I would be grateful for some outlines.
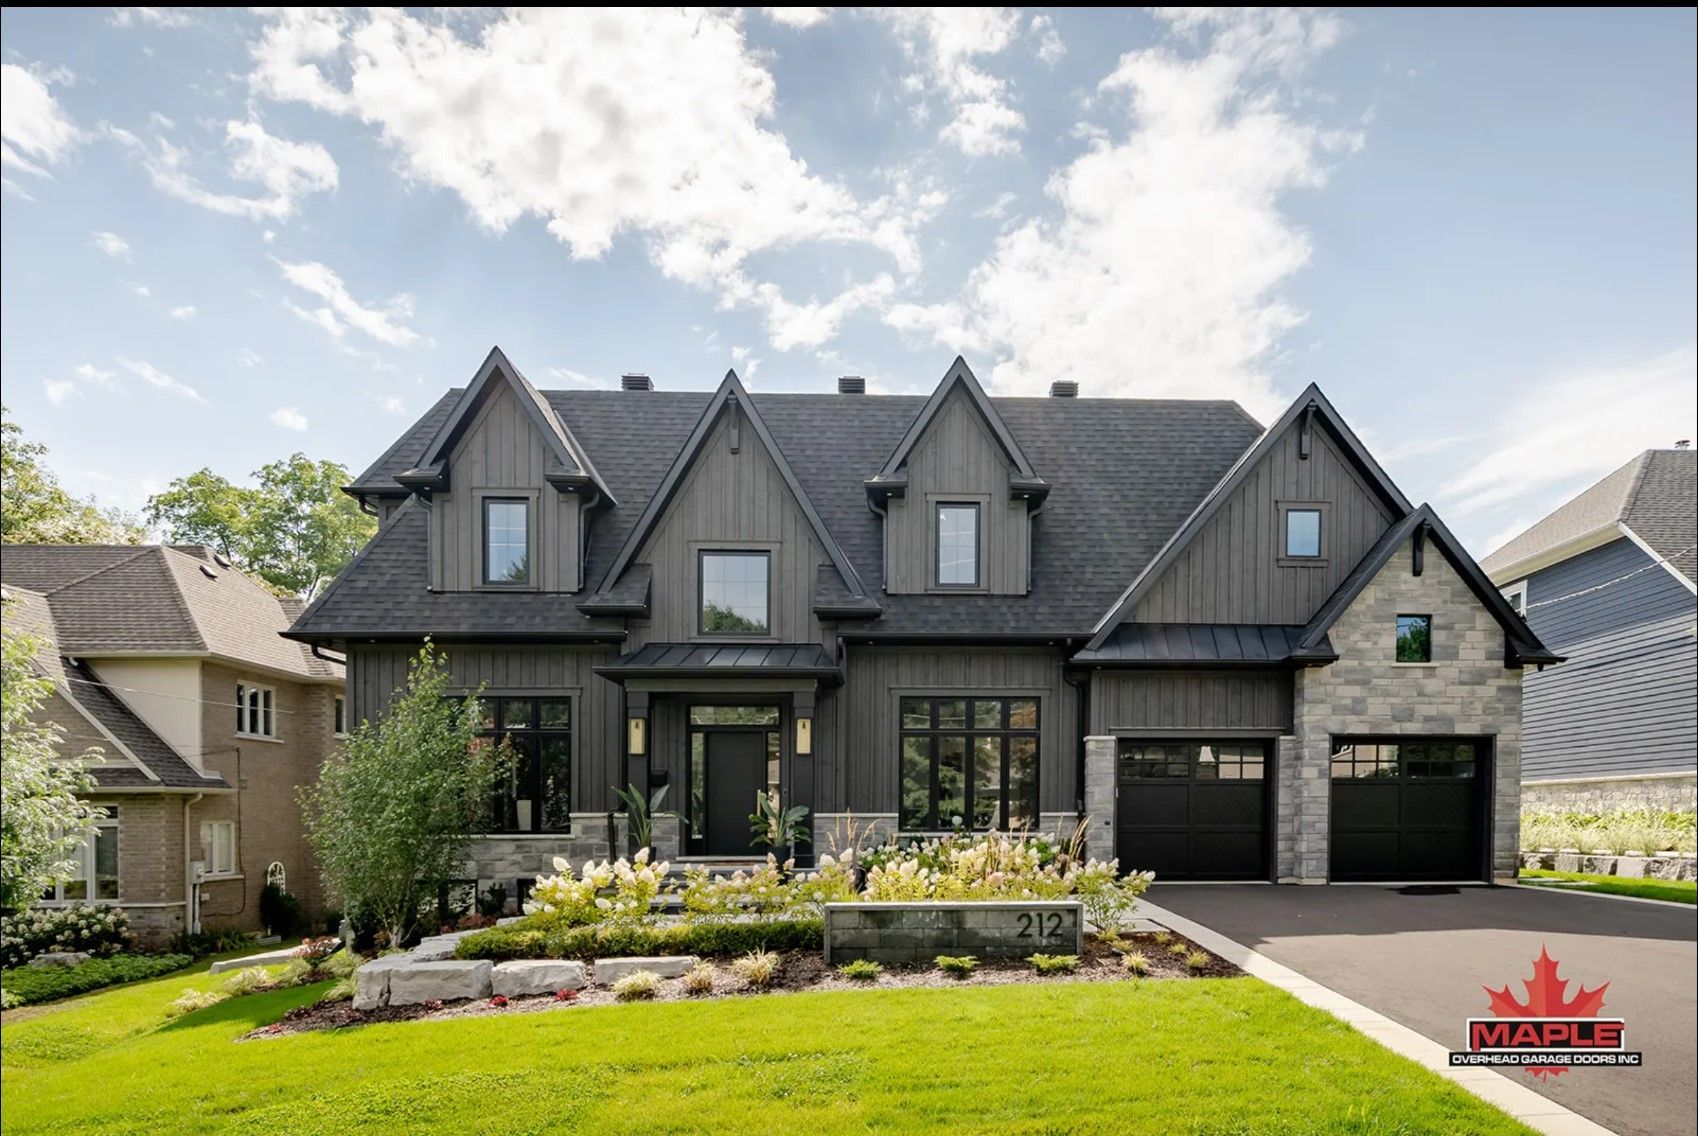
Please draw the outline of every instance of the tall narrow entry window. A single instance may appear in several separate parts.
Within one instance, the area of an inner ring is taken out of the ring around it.
[[[486,584],[527,584],[531,578],[528,548],[528,501],[521,499],[485,498],[484,503],[484,535],[485,539],[484,580]]]
[[[940,587],[977,587],[979,583],[979,506],[975,503],[939,503],[936,508],[936,584]]]

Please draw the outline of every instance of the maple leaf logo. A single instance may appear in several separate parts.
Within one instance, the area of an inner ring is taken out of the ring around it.
[[[1588,991],[1582,983],[1578,992],[1571,1000],[1565,996],[1571,981],[1558,977],[1559,963],[1551,958],[1542,943],[1540,957],[1534,961],[1533,979],[1522,981],[1527,993],[1526,1001],[1522,1002],[1511,993],[1508,984],[1501,991],[1482,986],[1490,998],[1490,1009],[1498,1018],[1530,1017],[1596,1017],[1604,1005],[1604,994],[1610,982]],[[1528,1071],[1542,1079],[1561,1075],[1565,1070],[1560,1066],[1529,1066]]]

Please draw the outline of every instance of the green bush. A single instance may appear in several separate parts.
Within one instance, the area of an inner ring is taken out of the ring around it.
[[[0,918],[0,965],[6,968],[19,967],[40,954],[54,952],[84,952],[99,956],[117,954],[129,944],[128,917],[120,908],[80,904],[61,908],[31,908]]]
[[[858,959],[837,967],[838,971],[845,977],[854,981],[867,982],[876,980],[883,972],[883,966],[875,961],[864,959]]]
[[[757,951],[820,950],[823,946],[823,922],[818,919],[775,920],[745,923],[710,923],[651,926],[612,924],[572,927],[533,917],[507,926],[491,928],[464,937],[456,950],[459,958],[501,960],[521,958],[578,958],[691,954],[701,957],[733,957]]]
[[[977,968],[978,960],[971,956],[956,956],[938,955],[934,960],[936,967],[941,971],[957,979],[965,979]]]
[[[197,958],[247,949],[256,945],[256,937],[250,932],[234,930],[216,930],[194,934],[180,933],[174,936],[170,943],[170,950],[174,953],[191,955]]]
[[[1628,852],[1693,851],[1698,844],[1698,812],[1656,812],[1645,810],[1623,810],[1607,814],[1555,813],[1523,813],[1521,845],[1524,850],[1576,848],[1584,853],[1602,849],[1617,856]]]
[[[285,940],[294,939],[304,926],[304,918],[301,905],[298,899],[274,883],[267,883],[260,892],[258,905],[261,922],[274,934]]]
[[[1075,971],[1080,963],[1077,955],[1054,955],[1038,953],[1029,957],[1030,964],[1038,975],[1048,975],[1058,973],[1069,973]]]
[[[51,966],[18,968],[5,971],[0,977],[0,985],[22,1005],[59,999],[122,983],[157,977],[189,967],[195,960],[183,954],[149,955],[120,955],[92,959],[72,967]]]

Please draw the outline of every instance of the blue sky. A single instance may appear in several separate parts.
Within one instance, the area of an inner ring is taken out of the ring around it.
[[[1429,500],[1480,553],[1647,446],[1667,446],[1697,430],[1695,27],[1692,11],[1196,12],[993,10],[291,14],[125,9],[4,11],[4,196],[0,214],[0,365],[7,407],[74,490],[132,510],[172,478],[204,465],[235,477],[297,449],[359,468],[498,343],[539,386],[608,385],[635,369],[668,389],[710,389],[731,365],[758,391],[821,389],[854,372],[882,391],[928,391],[959,351],[997,393],[1041,393],[1054,378],[1078,379],[1084,395],[1235,397],[1265,421],[1309,381],[1320,382],[1415,500]]]

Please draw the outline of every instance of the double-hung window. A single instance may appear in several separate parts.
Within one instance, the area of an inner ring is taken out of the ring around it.
[[[484,563],[483,582],[487,585],[523,585],[530,583],[530,560],[528,548],[529,526],[529,500],[520,498],[500,498],[490,497],[483,499],[484,544]]]
[[[480,703],[480,738],[488,742],[505,741],[515,753],[515,765],[495,790],[490,829],[491,833],[562,832],[570,831],[572,735],[572,706],[570,698],[496,697],[484,697]]]
[[[93,902],[116,901],[119,897],[118,875],[119,833],[118,809],[114,806],[96,810],[95,827],[92,834],[74,853],[74,867],[71,875],[57,882],[44,893],[43,900],[47,902]]]
[[[1038,701],[1030,697],[906,697],[900,700],[900,829],[911,832],[1032,828],[1038,824]]]
[[[978,503],[940,503],[936,505],[935,528],[936,532],[935,579],[937,587],[977,588],[980,584],[980,567],[979,563],[980,535],[979,531],[980,509]]]
[[[275,693],[272,688],[259,686],[243,682],[236,685],[236,702],[237,710],[236,733],[245,736],[272,738],[276,736],[275,707]]]
[[[234,875],[237,870],[236,827],[233,821],[208,821],[201,824],[201,835],[202,855],[206,876],[223,876]]]

